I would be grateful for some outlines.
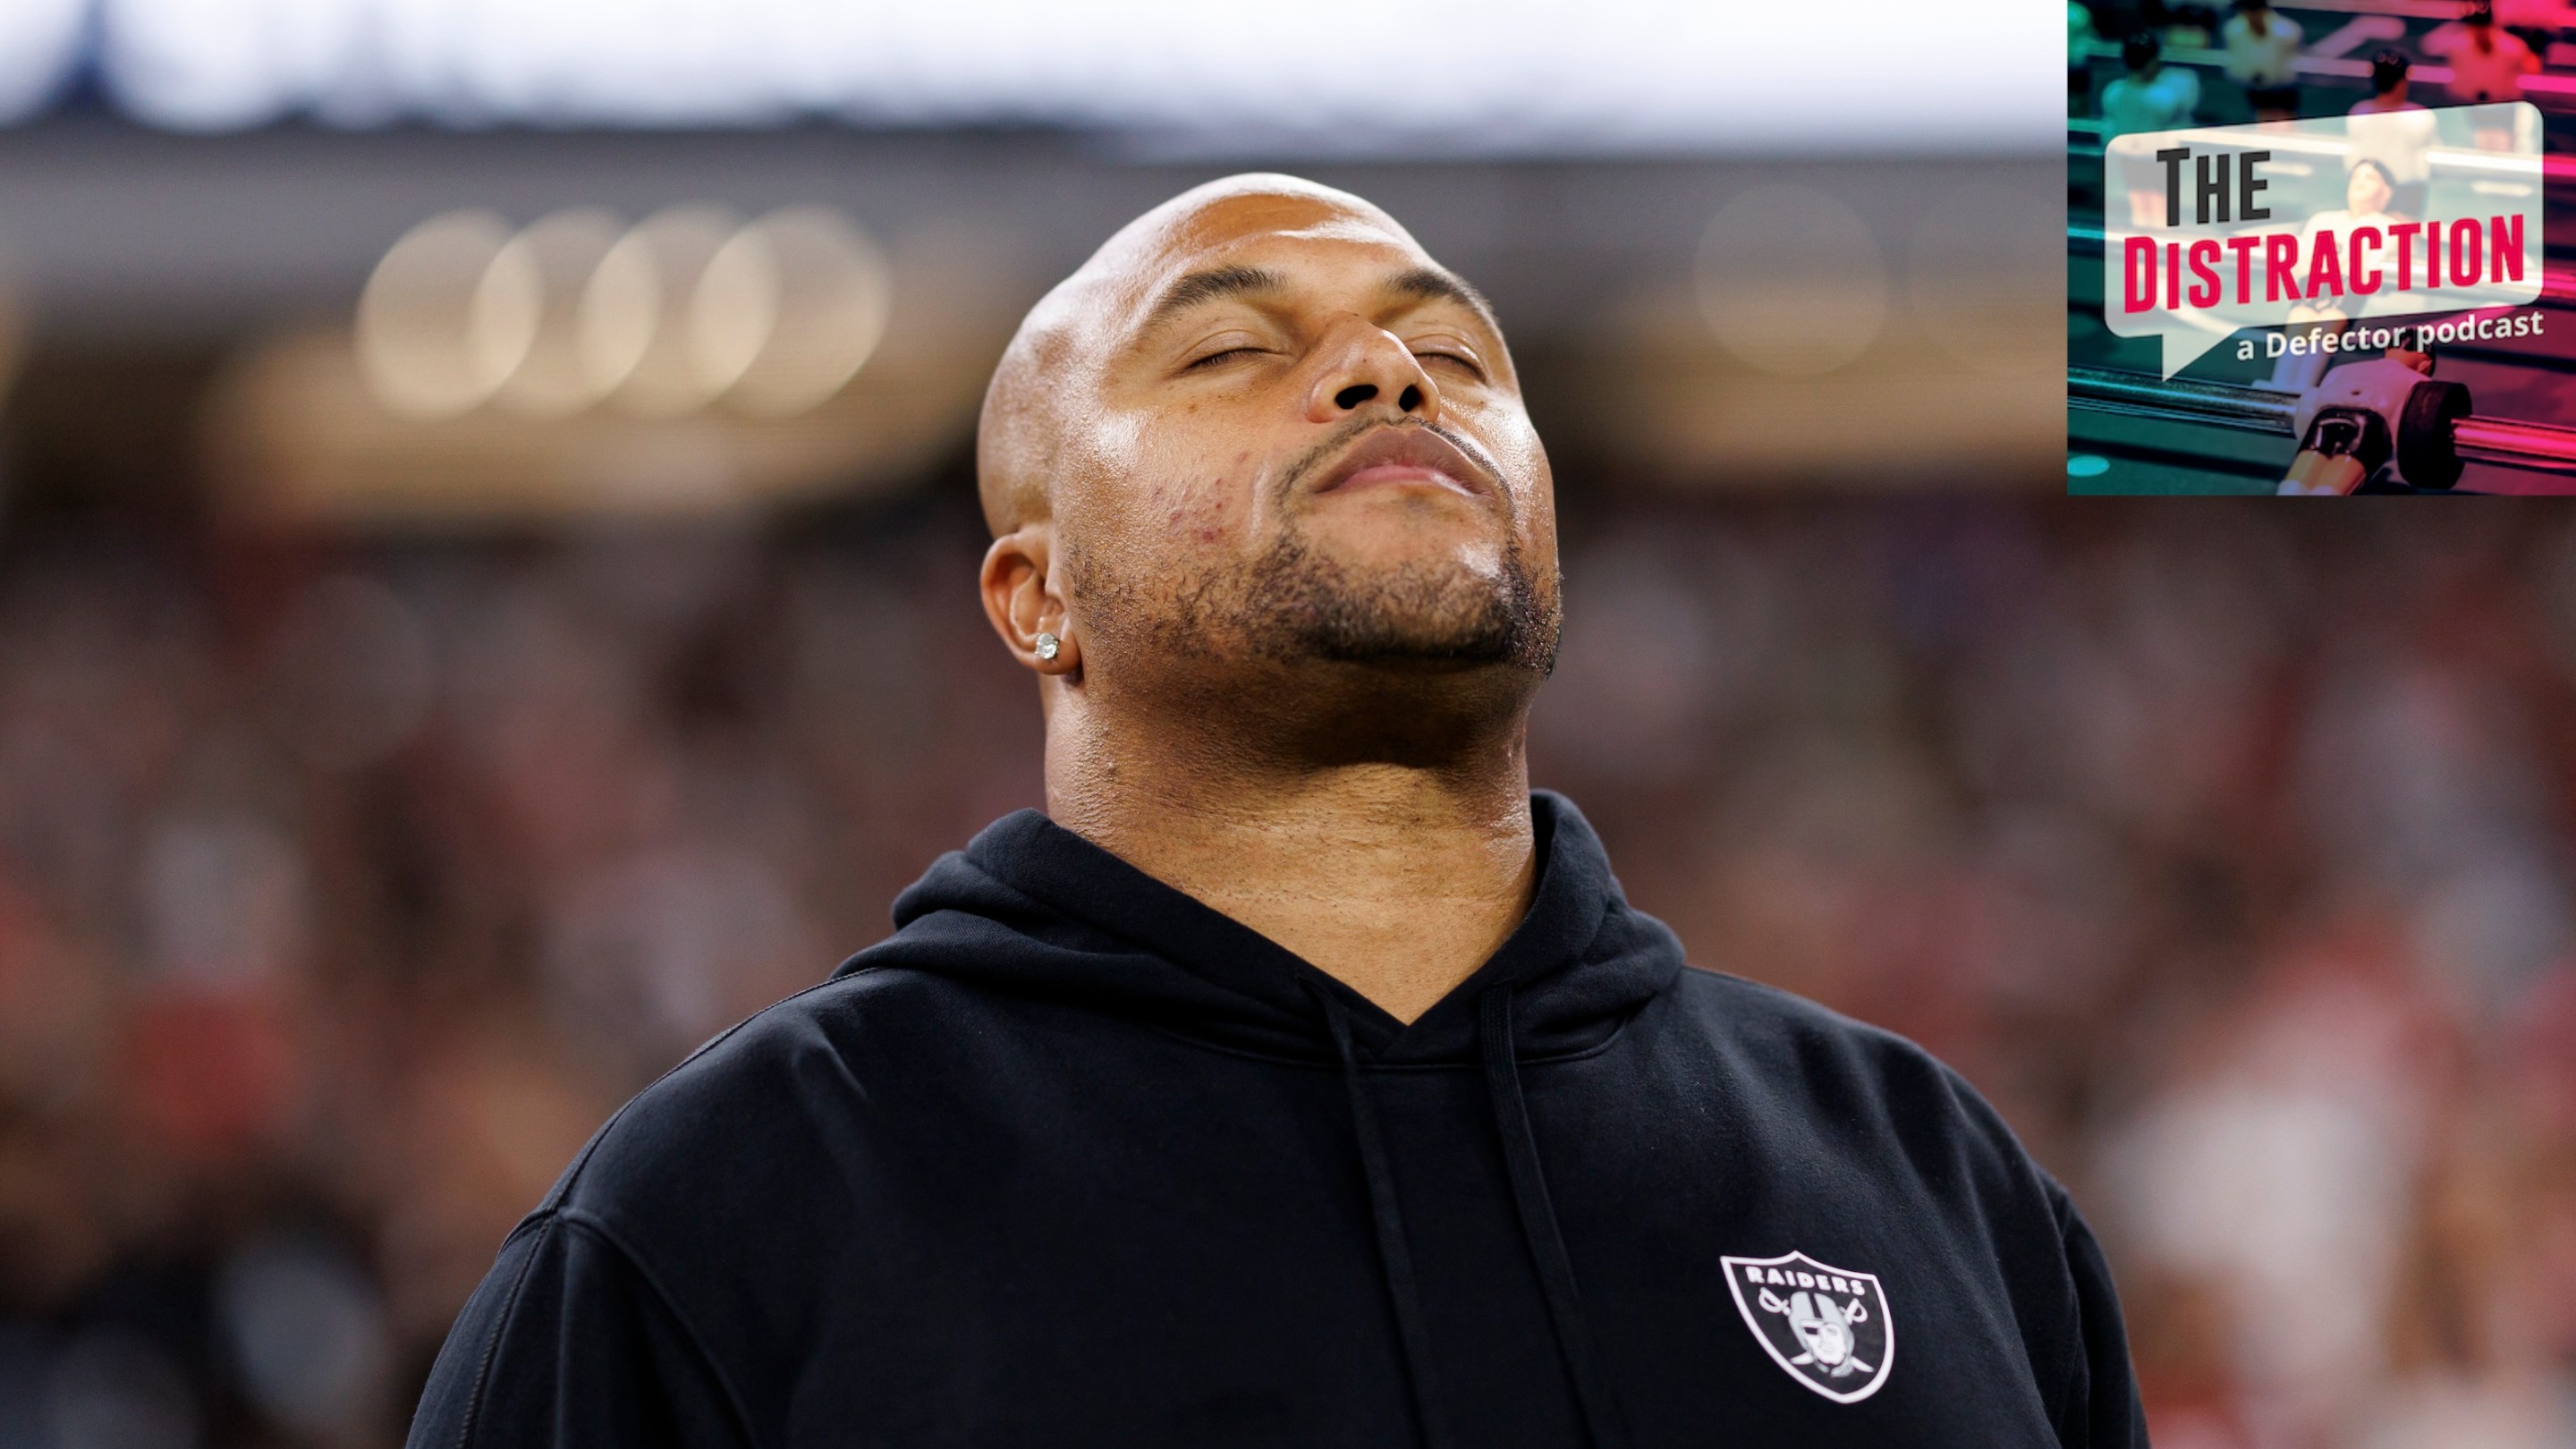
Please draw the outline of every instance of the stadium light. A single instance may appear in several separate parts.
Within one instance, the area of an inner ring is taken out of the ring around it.
[[[371,392],[386,408],[405,417],[434,418],[458,415],[484,402],[515,372],[536,337],[541,285],[524,253],[511,253],[512,230],[500,216],[480,210],[452,212],[425,221],[397,241],[373,271],[358,303],[354,327],[357,356]]]
[[[1697,264],[1698,294],[1703,314],[1727,350],[1760,371],[1787,376],[1812,376],[1834,371],[1866,352],[1886,320],[1891,285],[1881,248],[1865,222],[1845,202],[1812,187],[1785,182],[1755,186],[1729,199],[1705,230]]]
[[[463,210],[425,220],[390,248],[361,293],[353,339],[369,389],[389,411],[419,420],[458,416],[490,401],[531,418],[568,417],[609,401],[641,417],[674,417],[718,402],[745,415],[780,419],[811,411],[845,387],[873,353],[890,318],[894,286],[886,256],[866,232],[827,207],[788,207],[744,224],[722,207],[695,205],[665,209],[630,230],[617,215],[594,207],[557,211],[514,233],[492,212]]]

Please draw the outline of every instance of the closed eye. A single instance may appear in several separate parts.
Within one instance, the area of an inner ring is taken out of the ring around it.
[[[1485,376],[1483,368],[1473,356],[1464,352],[1438,348],[1416,349],[1415,355],[1426,362],[1437,360],[1453,363],[1464,368],[1478,380],[1483,380]]]
[[[1199,370],[1217,362],[1260,354],[1264,349],[1247,345],[1228,348],[1195,359],[1185,365],[1183,371]]]

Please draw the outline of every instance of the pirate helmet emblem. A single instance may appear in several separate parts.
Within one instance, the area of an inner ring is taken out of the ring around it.
[[[1884,1291],[1876,1275],[1834,1267],[1798,1252],[1774,1258],[1722,1258],[1730,1289],[1743,1318],[1770,1357],[1797,1380],[1824,1397],[1842,1403],[1858,1402],[1883,1386],[1891,1366],[1895,1340]]]
[[[1856,1371],[1867,1371],[1870,1366],[1858,1358],[1855,1327],[1869,1318],[1867,1306],[1857,1297],[1839,1308],[1831,1297],[1800,1290],[1784,1303],[1765,1286],[1758,1299],[1767,1311],[1786,1314],[1790,1325],[1807,1352],[1791,1363],[1815,1363],[1831,1376],[1839,1378]]]

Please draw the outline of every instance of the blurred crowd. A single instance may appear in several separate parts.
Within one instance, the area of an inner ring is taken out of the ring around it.
[[[1792,988],[1923,1041],[1983,1088],[2096,1221],[2121,1279],[2157,1442],[2167,1449],[2511,1449],[2576,1442],[2576,525],[2556,514],[2292,517],[2260,508],[1702,501],[1569,494],[1567,643],[1534,725],[1533,769],[1599,824],[1635,900],[1675,924],[1700,963]],[[990,638],[971,589],[981,526],[958,491],[800,523],[326,543],[66,525],[0,536],[0,1446],[391,1445],[449,1321],[506,1234],[615,1105],[706,1037],[883,935],[893,892],[992,817],[1040,798],[1035,692]]]

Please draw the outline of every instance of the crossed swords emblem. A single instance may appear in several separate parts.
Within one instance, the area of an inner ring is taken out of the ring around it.
[[[1787,1361],[1796,1366],[1813,1366],[1835,1379],[1855,1372],[1872,1372],[1871,1366],[1856,1357],[1857,1339],[1856,1326],[1869,1320],[1869,1309],[1861,1297],[1855,1295],[1848,1304],[1837,1305],[1828,1293],[1799,1290],[1784,1301],[1765,1287],[1757,1299],[1764,1310],[1785,1315],[1806,1352]]]

